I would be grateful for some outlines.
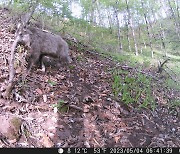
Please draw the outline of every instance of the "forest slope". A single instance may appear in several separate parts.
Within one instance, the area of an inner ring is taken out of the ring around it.
[[[140,109],[130,105],[125,105],[124,102],[114,97],[114,94],[112,89],[113,79],[112,71],[117,67],[116,63],[110,60],[89,52],[78,51],[76,47],[71,46],[71,56],[74,62],[69,66],[63,66],[59,68],[47,68],[45,75],[39,70],[35,68],[27,78],[26,82],[22,82],[22,75],[25,71],[23,69],[23,52],[16,53],[16,84],[12,92],[10,100],[0,99],[0,120],[2,124],[0,126],[0,146],[3,147],[91,147],[180,147],[180,123],[178,115],[178,109],[172,111],[166,106],[163,91],[155,94],[157,106],[154,111],[142,108]],[[0,10],[0,82],[0,93],[4,92],[5,85],[8,80],[8,57],[10,57],[10,48],[14,39],[14,34],[8,32],[12,23],[12,18],[8,16],[8,12],[4,10]],[[21,128],[21,134],[18,133]]]

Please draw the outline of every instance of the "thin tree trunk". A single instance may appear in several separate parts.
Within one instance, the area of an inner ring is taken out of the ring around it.
[[[90,21],[92,24],[96,23],[95,12],[95,2],[97,1],[93,0],[92,0],[91,7],[90,17]]]
[[[165,35],[164,31],[162,27],[162,23],[160,22],[159,24],[160,30],[158,34],[161,39],[161,50],[163,50],[165,54],[166,57],[167,55],[167,54],[165,42]],[[155,15],[154,11],[151,5],[151,9],[152,15],[154,19],[154,23],[153,24],[155,23],[156,25],[158,20],[157,17]]]
[[[154,55],[154,54],[152,46],[151,34],[149,28],[149,24],[146,13],[144,11],[143,15],[144,13],[144,18],[146,25],[147,32],[149,40],[149,44],[151,49],[151,56],[153,59]],[[143,9],[144,7],[144,5],[143,0],[141,0],[141,5]]]
[[[131,24],[132,33],[134,42],[135,50],[135,55],[139,55],[138,54],[137,42],[136,39],[134,29],[132,25]],[[132,24],[132,20],[131,18],[131,22]]]
[[[176,8],[177,15],[179,26],[180,28],[180,15],[179,11],[180,11],[179,9],[178,0],[174,0]]]
[[[175,29],[179,39],[180,41],[180,37],[179,26],[178,22],[177,22],[175,14],[170,2],[170,0],[167,0],[168,2],[171,14],[171,15],[174,20]]]
[[[165,34],[163,29],[162,28],[162,24],[160,22],[160,28],[161,34],[160,32],[161,36],[160,34],[161,38],[162,48],[163,48],[166,58],[167,56],[167,52],[165,42]]]
[[[118,44],[119,50],[120,53],[121,51],[122,53],[123,49],[121,41],[121,34],[119,20],[118,16],[118,12],[117,8],[114,7],[114,11],[116,19],[117,25],[117,30],[118,28],[117,34],[118,38],[118,42],[119,46]]]
[[[139,19],[138,21],[139,33],[139,43],[140,41],[141,42],[141,38],[142,39],[144,46],[145,50],[147,48],[146,43],[144,39],[143,35],[141,35],[141,28],[139,23]],[[140,44],[140,47],[141,49],[140,50],[142,55],[142,48],[141,43]]]
[[[130,53],[132,51],[131,48],[131,46],[129,34],[129,28],[130,30],[129,25],[129,23],[127,22],[126,21],[127,32],[126,36],[127,35],[128,46]]]
[[[146,43],[144,39],[144,36],[143,38],[143,42],[145,49],[147,48]]]
[[[96,0],[96,6],[98,14],[99,21],[99,25],[102,25],[103,27],[103,21],[101,17],[101,14],[99,6],[99,0]]]
[[[108,20],[109,24],[109,28],[111,35],[113,33],[112,28],[112,21],[111,16],[109,11],[107,9]]]
[[[154,25],[153,24],[157,22],[155,21],[152,22],[152,24],[150,20],[149,24],[151,29],[152,37],[153,37],[155,41],[157,41],[156,37],[154,33]],[[149,5],[148,6],[150,9],[151,10],[153,19],[156,20],[155,17],[156,19],[155,15],[152,5],[151,6],[148,2]],[[153,3],[153,2],[152,1],[152,3]]]
[[[134,30],[133,25],[133,23],[129,8],[129,1],[128,0],[124,0],[126,1],[126,7],[128,15],[128,25],[130,26],[132,33],[134,43],[135,51],[135,55],[138,55],[138,52],[137,43]]]

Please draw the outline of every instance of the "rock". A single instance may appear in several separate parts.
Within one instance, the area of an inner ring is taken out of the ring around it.
[[[0,131],[9,141],[10,139],[10,143],[14,143],[18,141],[21,135],[19,132],[20,128],[22,124],[22,119],[21,119],[18,117],[10,117],[3,115],[5,116],[0,116],[0,120],[3,125],[0,125]]]

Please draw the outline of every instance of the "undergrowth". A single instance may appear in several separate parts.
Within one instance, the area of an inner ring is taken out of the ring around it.
[[[128,105],[134,105],[139,107],[140,108],[151,108],[153,111],[155,108],[155,103],[154,99],[152,95],[152,88],[151,84],[152,80],[144,75],[142,74],[133,75],[129,72],[124,70],[115,70],[113,73],[113,82],[112,86],[114,95],[117,99],[119,99],[123,102]]]

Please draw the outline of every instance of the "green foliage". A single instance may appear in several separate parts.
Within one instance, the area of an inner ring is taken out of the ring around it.
[[[180,99],[175,99],[177,100],[172,101],[169,103],[169,107],[173,108],[180,107]]]
[[[58,111],[61,112],[67,112],[68,108],[65,104],[65,101],[61,99],[59,99],[57,104],[53,104],[53,106],[51,106],[55,109],[56,107]]]
[[[112,86],[113,92],[115,97],[119,99],[123,102],[128,105],[129,104],[137,105],[140,108],[148,108],[155,109],[155,103],[152,94],[151,79],[148,79],[147,77],[140,73],[135,76],[133,76],[129,73],[131,72],[120,70],[115,70],[113,74],[113,78],[114,78]]]
[[[79,55],[76,57],[76,58],[78,62],[82,61],[83,59],[83,57]]]
[[[69,65],[69,69],[71,70],[74,70],[75,68],[75,66],[71,65]]]
[[[48,81],[49,85],[53,87],[54,86],[57,84],[55,81],[48,79]]]
[[[167,84],[165,85],[169,85],[167,86],[176,90],[179,90],[180,92],[180,85],[178,81],[175,82],[175,81],[170,78],[167,78],[165,83]]]

